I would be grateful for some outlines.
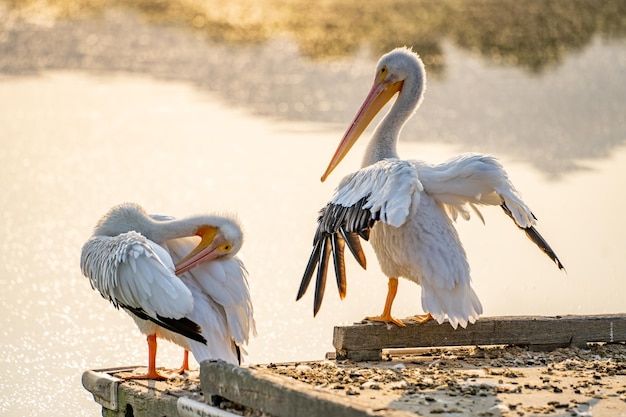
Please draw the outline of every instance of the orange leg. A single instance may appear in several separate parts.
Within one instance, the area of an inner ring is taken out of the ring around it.
[[[169,378],[158,373],[156,369],[156,363],[157,341],[156,334],[146,336],[147,340],[149,353],[149,360],[148,371],[146,374],[142,375],[126,377],[123,379],[139,379],[162,380],[168,380]]]
[[[392,317],[391,314],[391,308],[397,292],[398,282],[398,278],[389,278],[388,285],[388,292],[383,312],[381,315],[372,317],[366,317],[367,320],[387,323],[391,323],[395,324],[400,327],[405,327],[405,324],[401,321]]]
[[[188,350],[184,350],[184,357],[183,362],[180,369],[176,372],[182,375],[185,371],[189,371],[189,352]]]
[[[430,313],[425,313],[427,314],[420,315],[416,315],[412,317],[412,319],[421,324],[425,323],[431,320],[433,320],[433,318]]]

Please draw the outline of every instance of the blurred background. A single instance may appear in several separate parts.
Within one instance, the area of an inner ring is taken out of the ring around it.
[[[259,333],[249,346],[248,364],[321,359],[332,349],[332,326],[356,321],[381,311],[387,286],[370,249],[367,272],[348,260],[348,296],[341,302],[330,283],[320,314],[313,319],[311,293],[296,303],[295,296],[310,252],[317,212],[326,202],[340,178],[360,166],[364,138],[324,184],[318,181],[337,144],[370,87],[378,57],[396,46],[412,46],[427,65],[428,86],[424,103],[402,132],[400,151],[403,157],[438,162],[465,151],[493,153],[501,159],[518,189],[539,219],[538,228],[564,263],[568,274],[562,273],[522,235],[498,209],[484,211],[486,226],[477,219],[457,224],[470,260],[475,288],[487,316],[624,313],[626,224],[622,212],[626,174],[626,4],[622,1],[518,1],[394,0],[385,2],[278,0],[244,1],[166,0],[0,0],[0,307],[0,416],[100,415],[100,410],[79,382],[83,370],[147,363],[145,340],[130,318],[93,292],[79,269],[80,250],[99,217],[115,204],[133,200],[153,213],[181,216],[202,212],[237,212],[244,225],[247,238],[241,253],[248,268]],[[402,280],[393,313],[400,317],[421,313],[419,286]],[[159,346],[158,366],[178,367],[182,349],[164,342]]]

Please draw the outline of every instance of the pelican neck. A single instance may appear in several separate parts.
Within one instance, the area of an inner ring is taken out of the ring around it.
[[[399,158],[397,150],[397,142],[401,131],[403,127],[413,114],[421,102],[425,86],[425,72],[422,64],[419,60],[417,67],[407,75],[402,88],[399,93],[392,107],[379,124],[373,133],[365,153],[362,165],[364,167],[375,163],[381,160],[389,158]]]

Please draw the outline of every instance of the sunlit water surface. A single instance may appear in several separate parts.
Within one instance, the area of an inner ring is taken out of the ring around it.
[[[320,359],[331,347],[333,325],[355,322],[382,309],[387,284],[368,248],[369,269],[363,272],[353,260],[348,260],[348,296],[341,303],[331,282],[319,316],[312,318],[312,294],[295,303],[295,296],[311,247],[317,210],[326,202],[339,178],[359,166],[364,143],[359,144],[325,184],[318,180],[346,126],[279,122],[221,104],[219,97],[180,82],[166,82],[125,73],[97,76],[79,72],[45,72],[40,75],[0,78],[0,219],[0,303],[2,307],[0,338],[0,415],[99,415],[99,408],[80,384],[81,373],[87,369],[146,363],[146,343],[127,314],[116,310],[93,290],[79,271],[80,249],[99,217],[113,205],[126,201],[140,202],[149,212],[178,216],[207,211],[236,211],[245,225],[246,241],[241,253],[249,270],[259,336],[249,344],[247,363],[258,363]],[[485,315],[539,315],[617,313],[624,311],[626,221],[620,210],[625,204],[626,148],[609,146],[606,157],[574,161],[581,167],[556,176],[540,170],[516,149],[503,149],[500,156],[515,184],[540,220],[538,227],[564,262],[568,274],[562,273],[520,233],[498,209],[485,210],[486,226],[477,219],[457,225],[471,261],[475,289],[482,301]],[[447,118],[453,124],[456,98],[470,90],[472,106],[480,107],[483,99],[472,87],[494,76],[515,95],[526,89],[525,106],[538,98],[527,87],[537,88],[560,76],[559,68],[542,76],[522,76],[517,69],[495,69],[453,50],[447,78],[428,83],[433,100],[428,118],[417,115],[414,122],[426,142],[401,142],[402,156],[439,162],[467,148],[438,145],[438,132],[455,131],[439,125]],[[400,318],[421,312],[418,287],[402,280],[394,311]],[[178,367],[182,350],[163,341],[159,348],[158,366]],[[610,113],[608,122],[596,114],[583,124],[593,131],[615,131],[618,120]],[[489,117],[476,117],[466,134],[490,136]],[[546,149],[550,147],[550,120],[542,119],[530,128],[537,134],[545,132]],[[598,44],[591,52],[606,57],[615,51]],[[355,100],[364,96],[370,79],[356,89]],[[522,86],[506,85],[507,76],[522,81]],[[581,79],[570,67],[571,87]],[[580,124],[578,112],[572,112],[572,125]],[[578,135],[564,128],[558,135]],[[602,143],[603,137],[591,137],[587,140]],[[621,47],[621,71],[626,66]],[[487,108],[497,108],[493,101],[486,101]],[[608,87],[624,90],[617,82]]]

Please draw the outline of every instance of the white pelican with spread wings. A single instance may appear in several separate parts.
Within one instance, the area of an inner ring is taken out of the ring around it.
[[[323,182],[348,152],[380,109],[397,93],[397,98],[390,110],[375,130],[367,148],[362,169],[343,178],[330,202],[320,212],[312,252],[299,289],[297,300],[304,295],[317,268],[314,302],[314,316],[320,308],[325,288],[327,271],[332,253],[340,298],[346,295],[346,277],[344,261],[344,246],[348,247],[361,266],[365,267],[365,259],[359,239],[370,240],[378,259],[382,271],[388,278],[388,293],[382,314],[367,319],[404,325],[390,313],[397,290],[399,276],[414,282],[422,287],[421,303],[425,314],[414,317],[420,323],[434,318],[440,325],[447,317],[453,328],[475,322],[484,310],[471,285],[470,269],[465,252],[453,223],[459,216],[468,220],[472,212],[482,219],[478,206],[499,206],[530,239],[563,270],[563,265],[545,240],[535,228],[536,218],[521,198],[501,164],[493,156],[482,154],[463,154],[446,162],[434,165],[421,161],[400,159],[396,149],[398,137],[403,126],[419,106],[426,86],[425,68],[418,55],[406,48],[398,48],[383,56],[377,64],[374,84],[342,140],[322,178]]]

